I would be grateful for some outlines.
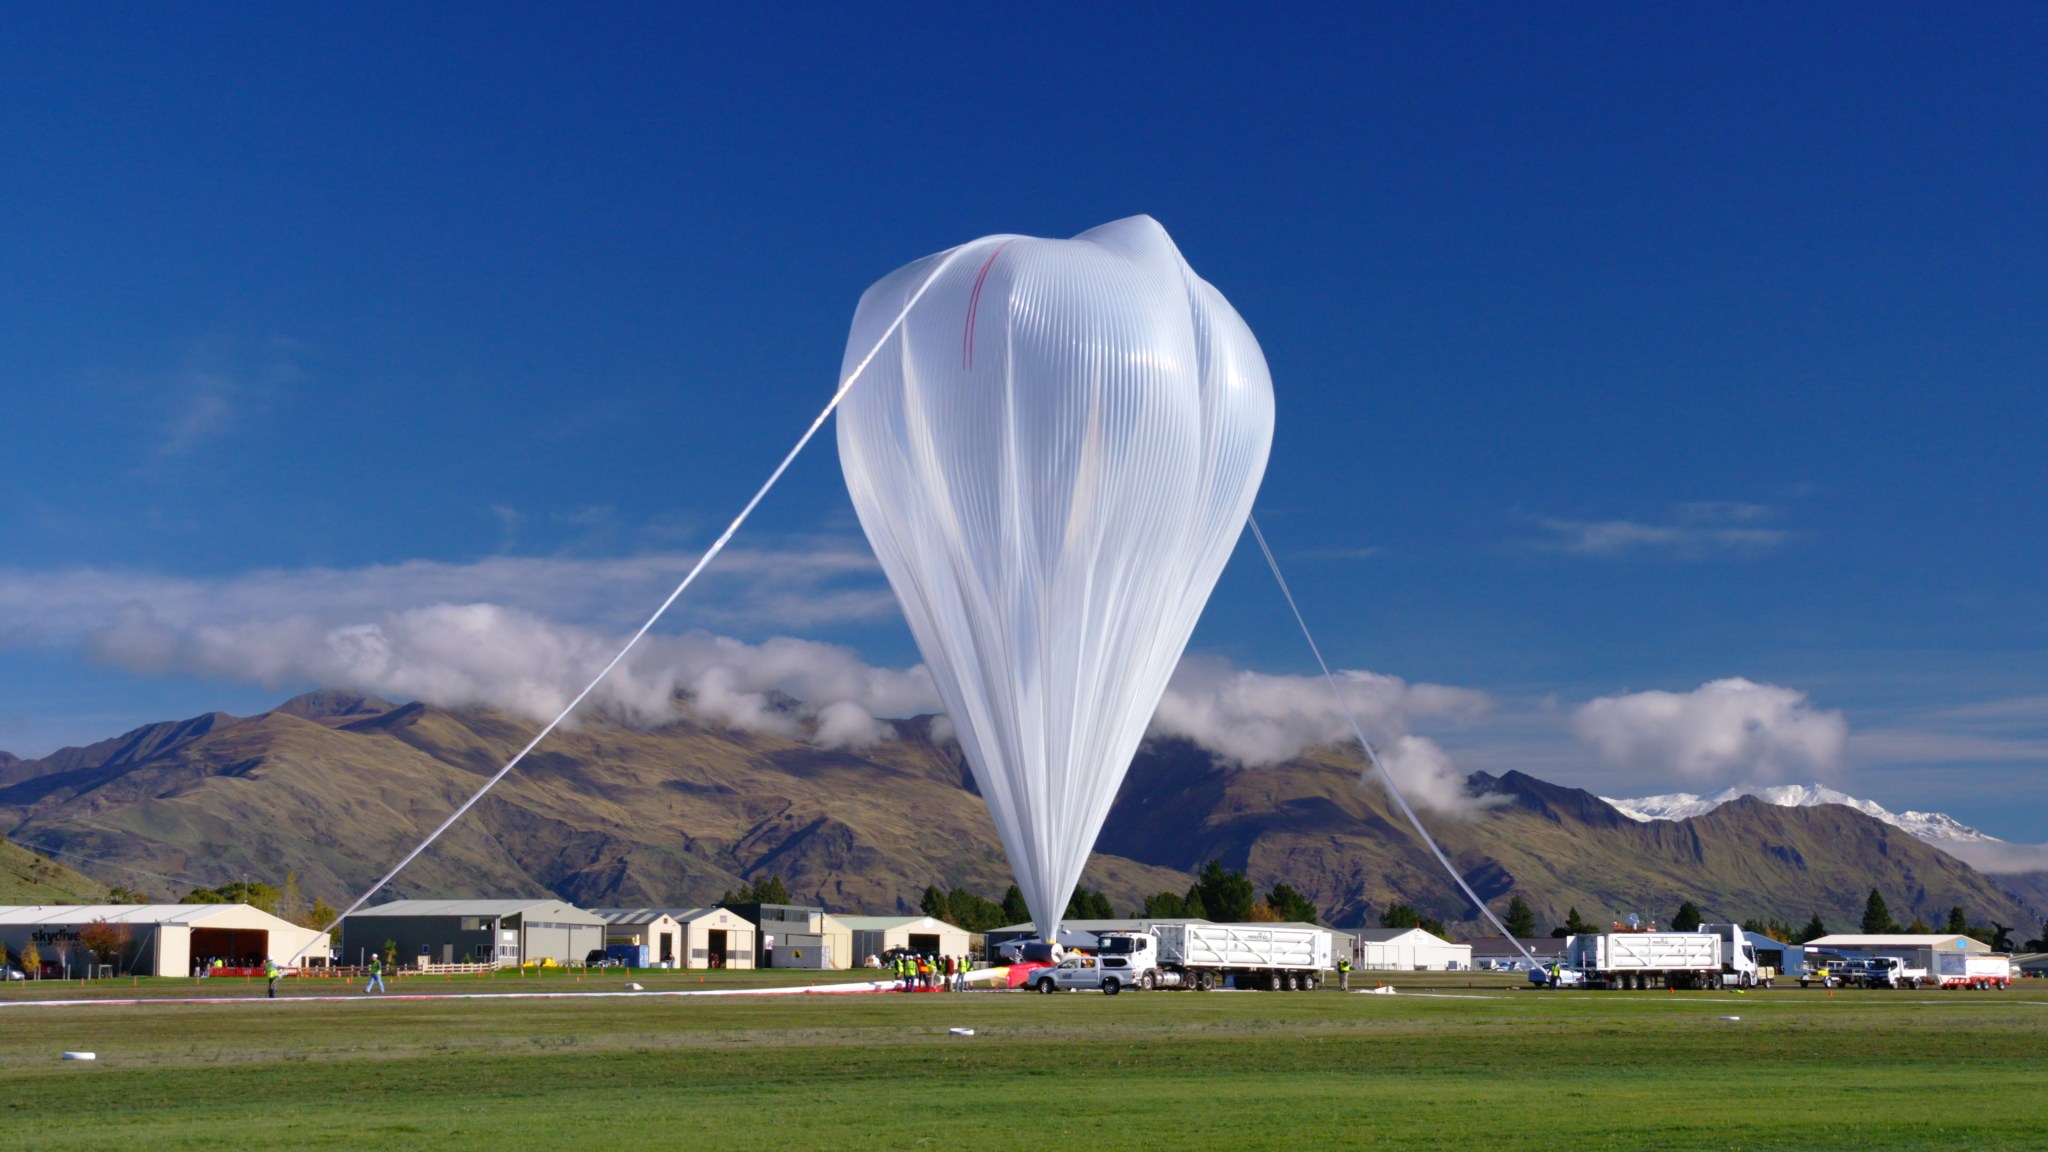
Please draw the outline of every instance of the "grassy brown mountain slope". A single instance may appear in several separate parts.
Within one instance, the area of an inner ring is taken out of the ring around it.
[[[106,900],[107,887],[99,882],[19,845],[0,839],[0,904],[93,903]]]
[[[841,909],[882,912],[913,909],[926,884],[957,885],[999,897],[1010,877],[983,802],[964,787],[955,752],[933,745],[922,722],[905,722],[900,739],[852,754],[780,737],[679,723],[648,732],[594,721],[554,736],[394,884],[396,894],[521,895],[549,891],[584,904],[706,903],[747,879],[779,874],[793,892]],[[140,759],[68,751],[56,772],[32,761],[0,795],[0,825],[20,839],[213,885],[243,874],[278,879],[293,871],[305,891],[337,901],[372,881],[531,737],[534,726],[490,712],[454,712],[417,705],[375,708],[312,706],[301,701],[245,720],[212,720],[205,731]],[[1099,856],[1085,881],[1127,906],[1151,891],[1186,888],[1187,875]]]
[[[553,737],[393,885],[397,895],[519,895],[550,891],[582,904],[704,903],[746,880],[780,874],[795,894],[851,911],[911,910],[928,883],[999,896],[1011,878],[983,802],[968,787],[954,746],[933,743],[926,721],[900,722],[896,739],[854,752],[687,722],[644,731],[594,719]],[[246,874],[275,881],[293,871],[305,891],[339,903],[373,880],[532,736],[533,725],[492,712],[445,710],[326,691],[245,720],[214,714],[14,765],[0,790],[0,829],[20,840],[212,885]],[[1545,931],[1573,907],[1592,920],[1637,910],[1661,919],[1689,898],[1717,917],[1773,916],[1799,924],[1816,911],[1838,928],[1855,923],[1872,884],[1883,889],[1896,916],[1941,919],[1953,903],[2005,923],[2037,922],[2021,902],[1957,860],[1846,807],[1786,808],[1742,800],[1690,821],[1635,823],[1587,793],[1512,774],[1471,778],[1485,805],[1463,819],[1425,816],[1467,880],[1497,909],[1516,891],[1530,900]],[[1151,892],[1186,890],[1190,871],[1212,857],[1246,870],[1261,887],[1283,880],[1306,892],[1335,924],[1368,922],[1395,900],[1458,923],[1473,914],[1378,788],[1360,783],[1355,758],[1325,749],[1269,769],[1220,766],[1192,745],[1157,741],[1140,752],[1107,824],[1084,884],[1103,889],[1122,912]]]
[[[1661,921],[1687,898],[1716,919],[1770,916],[1799,925],[1816,912],[1838,929],[1856,925],[1871,886],[1884,890],[1894,916],[1939,922],[1958,903],[1977,917],[2024,925],[2037,919],[2023,901],[1953,857],[1847,807],[1785,808],[1746,798],[1689,821],[1641,823],[1628,819],[1591,794],[1512,773],[1499,778],[1477,773],[1468,783],[1485,805],[1463,819],[1423,814],[1433,833],[1473,889],[1499,912],[1515,892],[1529,900],[1542,932],[1562,922],[1572,906],[1593,922],[1636,910]],[[1451,922],[1472,921],[1475,915],[1378,786],[1361,783],[1355,758],[1326,750],[1271,769],[1219,768],[1189,745],[1151,747],[1134,765],[1101,840],[1140,860],[1185,869],[1215,857],[1267,884],[1283,878],[1315,900],[1338,923],[1369,922],[1390,903],[1402,901]]]

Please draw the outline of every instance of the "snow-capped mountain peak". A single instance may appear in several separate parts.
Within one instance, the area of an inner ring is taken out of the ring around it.
[[[1874,802],[1856,798],[1817,783],[1766,787],[1739,786],[1706,796],[1689,793],[1677,793],[1626,799],[1600,798],[1623,814],[1638,821],[1678,820],[1701,815],[1742,796],[1755,796],[1767,802],[1790,808],[1830,804],[1845,805],[1898,828],[1923,841],[1999,841],[1944,814],[1914,811],[1894,813]]]

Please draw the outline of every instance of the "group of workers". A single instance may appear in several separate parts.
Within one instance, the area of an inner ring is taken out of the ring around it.
[[[891,963],[901,991],[967,991],[967,973],[972,969],[972,962],[965,956],[923,956],[905,952],[896,954]]]

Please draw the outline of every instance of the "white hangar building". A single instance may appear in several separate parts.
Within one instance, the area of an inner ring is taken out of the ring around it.
[[[104,921],[112,930],[118,947],[108,960],[121,975],[186,976],[218,959],[227,967],[260,968],[268,958],[284,964],[303,950],[299,965],[326,964],[330,955],[329,936],[316,930],[304,928],[245,904],[163,904],[159,905],[60,905],[0,906],[0,944],[6,945],[10,965],[18,966],[23,951],[32,945],[45,965],[78,972],[98,961],[81,938],[89,927]]]

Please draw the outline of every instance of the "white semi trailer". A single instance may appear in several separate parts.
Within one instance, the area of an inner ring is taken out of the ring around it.
[[[1097,988],[1111,995],[1127,989],[1183,988],[1212,990],[1232,981],[1236,987],[1278,990],[1312,990],[1332,966],[1333,937],[1329,930],[1264,924],[1191,923],[1155,923],[1150,931],[1098,933],[1095,956],[1065,961],[1035,975],[1030,986],[1042,992]]]
[[[1757,983],[1758,965],[1754,947],[1744,939],[1737,925],[1706,925],[1694,932],[1615,932],[1575,935],[1567,941],[1565,966],[1580,975],[1585,986],[1640,989],[1660,985],[1673,988],[1753,987]],[[1541,977],[1543,973],[1532,973],[1532,981]]]
[[[2002,954],[1935,953],[1935,968],[1932,976],[1938,987],[1945,988],[2002,989],[2009,987],[2012,979],[2011,956]]]

